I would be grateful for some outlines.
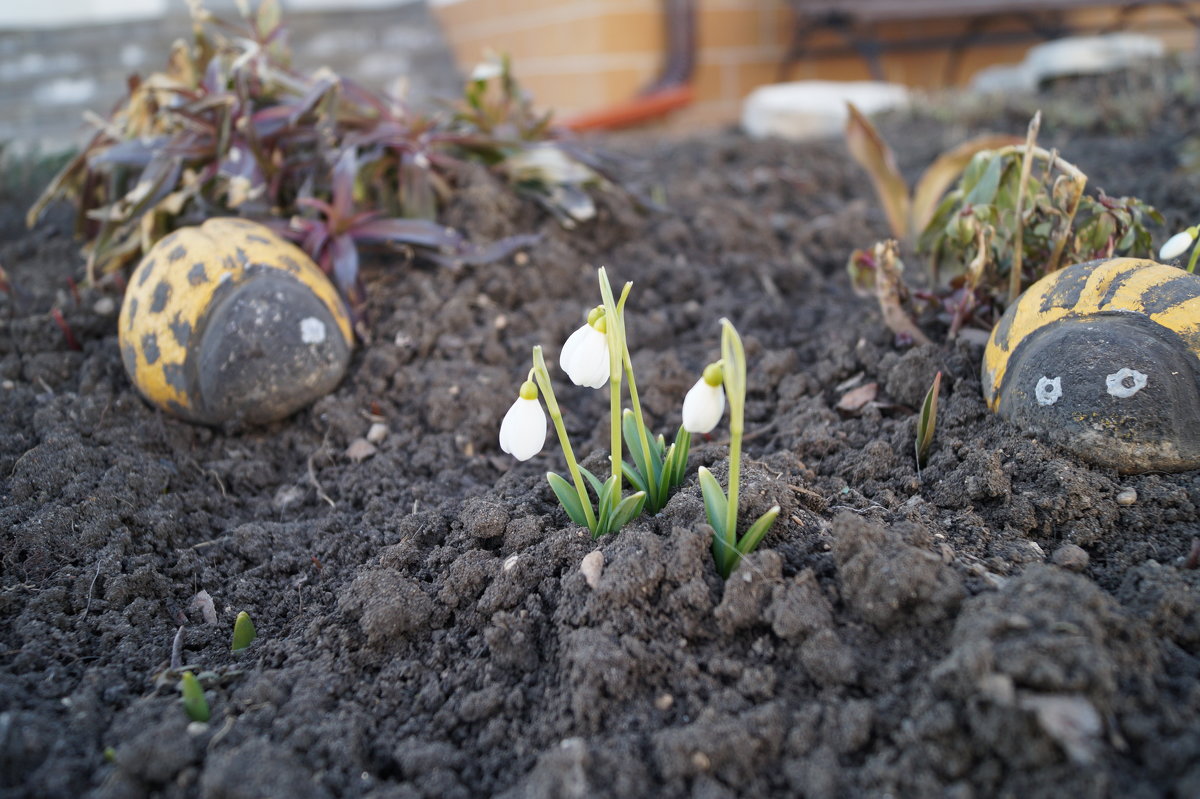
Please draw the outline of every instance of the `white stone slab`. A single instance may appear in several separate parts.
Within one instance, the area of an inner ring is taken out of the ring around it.
[[[845,103],[851,102],[867,115],[904,105],[908,102],[909,92],[904,85],[882,82],[799,81],[762,86],[751,92],[743,102],[742,127],[750,135],[757,138],[775,136],[795,140],[800,140],[841,135],[848,113]]]

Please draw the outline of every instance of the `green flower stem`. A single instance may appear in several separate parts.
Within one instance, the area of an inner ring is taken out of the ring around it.
[[[730,459],[728,485],[728,498],[725,537],[731,551],[735,549],[737,538],[738,501],[740,470],[740,456],[743,433],[745,395],[746,391],[746,365],[743,345],[735,328],[727,319],[722,319],[722,359],[724,363],[724,383],[730,415]]]
[[[619,303],[615,302],[605,268],[601,267],[598,271],[598,279],[605,309],[605,321],[610,363],[610,412],[612,476],[615,482],[614,496],[621,497],[622,467],[621,395],[622,367],[626,340],[622,312],[633,283],[625,283]]]
[[[533,377],[537,382],[558,436],[574,486],[579,497],[587,522],[588,530],[596,530],[597,522],[586,487],[565,428],[562,415],[554,394],[549,374],[544,360],[541,345],[533,347]]]
[[[1200,243],[1194,243],[1193,246],[1192,253],[1187,266],[1187,272],[1194,274],[1198,259],[1200,259]]]
[[[639,443],[642,450],[645,463],[651,464],[649,436],[645,426],[628,347],[626,343],[623,354],[623,361],[625,372],[629,387],[630,400],[639,437]],[[647,479],[650,481],[651,493],[655,493],[659,482],[654,479],[655,475],[646,475]],[[651,496],[652,501],[657,502],[659,498]]]

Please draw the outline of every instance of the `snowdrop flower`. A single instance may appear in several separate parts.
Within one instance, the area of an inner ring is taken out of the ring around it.
[[[702,376],[688,392],[683,402],[682,419],[684,429],[691,433],[707,433],[714,429],[722,417],[725,407],[725,396],[723,386],[723,368],[715,363],[706,367]]]
[[[1164,243],[1159,253],[1159,260],[1164,262],[1172,260],[1184,254],[1196,239],[1197,231],[1196,226],[1177,233]]]
[[[610,379],[610,368],[608,340],[602,309],[598,314],[595,308],[589,315],[589,321],[572,333],[563,346],[559,363],[574,384],[596,389],[602,388]]]
[[[499,442],[503,451],[512,455],[520,461],[526,461],[538,453],[544,444],[547,432],[547,420],[538,398],[538,390],[533,380],[527,380],[521,387],[519,397],[507,412],[502,422],[499,435]]]
[[[472,71],[469,79],[474,82],[481,81],[487,81],[494,78],[499,77],[503,74],[503,67],[498,58],[493,56],[486,59],[475,66]]]

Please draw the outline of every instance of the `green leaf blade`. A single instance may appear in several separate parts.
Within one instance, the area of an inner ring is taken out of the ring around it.
[[[578,494],[575,490],[565,479],[554,473],[547,473],[546,477],[555,495],[571,520],[578,525],[588,527],[587,518]]]

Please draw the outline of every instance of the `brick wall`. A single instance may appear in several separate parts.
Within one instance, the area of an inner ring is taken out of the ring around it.
[[[626,100],[656,76],[661,64],[664,33],[660,0],[431,0],[461,66],[468,70],[489,49],[512,54],[517,76],[544,107],[555,108],[560,117],[597,110]],[[755,87],[775,81],[792,31],[792,16],[784,0],[697,0],[698,51],[694,83],[696,102],[665,120],[666,127],[684,129],[737,120],[743,98]],[[943,85],[948,50],[888,54],[882,59],[886,79],[926,88]],[[1192,47],[1197,34],[1174,9],[1158,4],[1131,13],[1123,29],[1154,32],[1175,50]],[[853,54],[803,59],[786,72],[789,79],[869,80],[867,64]],[[955,77],[961,82],[986,65],[1019,62],[1032,42],[1017,44],[976,44],[965,51]],[[955,34],[965,30],[966,20],[948,19],[892,26],[878,32],[882,39]],[[1096,29],[1116,22],[1114,8],[1076,11],[1066,21],[1074,27]],[[823,32],[810,39],[813,47],[826,48],[844,43],[835,32]],[[1018,20],[1008,20],[1007,31],[1028,29]]]
[[[190,37],[190,20],[181,13],[164,18],[62,28],[0,31],[0,142],[9,142],[15,151],[52,153],[81,143],[89,133],[82,116],[85,109],[105,113],[123,96],[127,76],[135,72],[144,75],[161,69],[174,39]],[[391,7],[341,11],[293,11],[286,14],[296,66],[309,71],[324,65],[378,89],[389,88],[397,79],[406,78],[413,103],[428,103],[431,97],[457,95],[459,83],[454,62],[439,28],[424,2],[412,2]],[[205,5],[218,10],[232,3],[209,2]]]

